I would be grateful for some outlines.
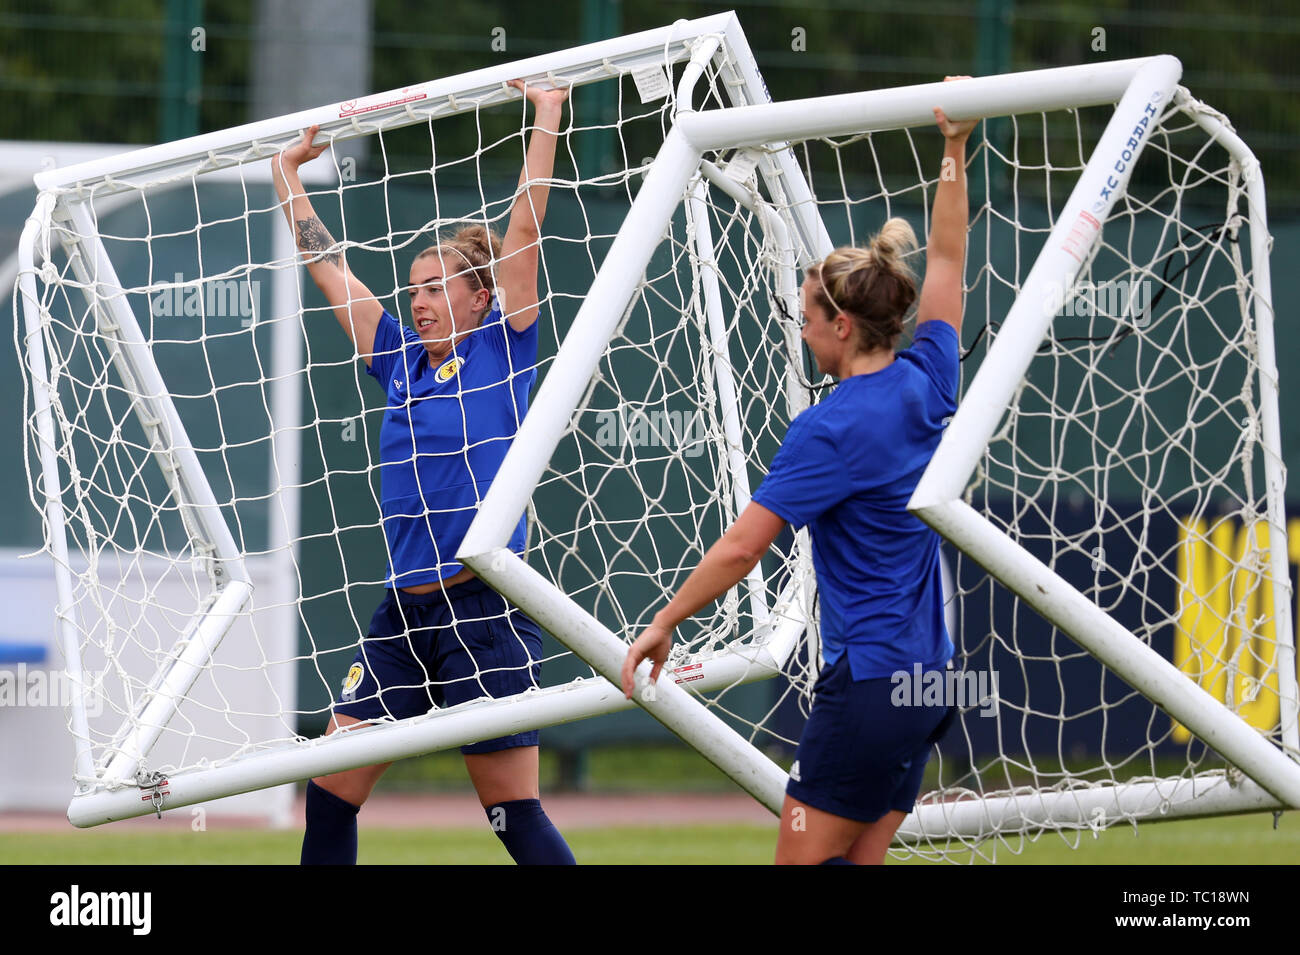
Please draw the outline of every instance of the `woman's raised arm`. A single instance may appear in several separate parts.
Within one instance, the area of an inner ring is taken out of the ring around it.
[[[934,113],[938,125],[945,138],[945,147],[934,205],[926,254],[926,271],[918,305],[917,324],[938,319],[951,325],[961,333],[964,260],[969,216],[965,164],[965,144],[977,121],[954,122],[948,119],[941,108],[935,106]],[[946,82],[969,77],[945,77]]]
[[[342,251],[335,249],[335,241],[316,215],[299,178],[298,169],[301,164],[319,156],[326,146],[311,145],[320,127],[314,126],[306,130],[301,141],[271,159],[274,186],[294,236],[297,248],[305,254],[309,273],[332,307],[338,321],[368,365],[371,361],[376,330],[383,311],[382,307],[366,286],[349,271]]]
[[[538,319],[538,283],[540,232],[545,213],[554,163],[557,135],[568,89],[547,90],[528,86],[521,80],[514,80],[509,84],[521,90],[534,108],[534,129],[531,133],[517,192],[528,182],[528,189],[516,196],[502,245],[501,259],[497,269],[497,281],[503,295],[503,309],[506,319],[517,332],[525,331]]]

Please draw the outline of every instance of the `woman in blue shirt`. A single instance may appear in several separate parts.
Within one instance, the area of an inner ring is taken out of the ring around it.
[[[744,578],[786,525],[809,526],[820,601],[823,668],[787,787],[776,853],[777,863],[881,863],[899,825],[914,805],[930,748],[946,730],[955,712],[949,705],[913,706],[910,693],[900,707],[893,674],[944,669],[954,650],[944,625],[937,535],[905,508],[956,406],[963,269],[968,212],[964,146],[975,122],[952,122],[936,107],[935,118],[946,141],[928,245],[914,344],[903,352],[894,351],[906,314],[916,299],[915,278],[902,257],[917,246],[912,229],[903,219],[890,219],[867,248],[840,248],[807,272],[803,285],[804,323],[802,334],[820,369],[841,379],[833,393],[795,419],[752,501],[630,649],[622,673],[623,690],[631,697],[635,669],[643,659],[651,659],[656,680],[666,660],[675,627]]]
[[[413,328],[402,325],[348,269],[344,256],[315,215],[296,169],[325,149],[312,145],[318,126],[271,162],[276,190],[312,276],[388,400],[380,436],[382,525],[389,554],[388,592],[371,621],[334,706],[328,732],[383,719],[403,719],[476,698],[509,696],[537,685],[542,642],[537,626],[453,558],[524,416],[537,362],[538,251],[566,90],[543,90],[512,82],[534,106],[534,120],[519,188],[503,241],[480,225],[464,228],[420,253],[411,265],[409,289]],[[534,731],[461,747],[467,768],[492,828],[518,863],[573,864],[572,853],[539,804],[538,733]],[[356,814],[389,763],[314,778],[308,785],[302,863],[356,863]],[[516,552],[523,550],[525,525],[522,518],[511,543]]]

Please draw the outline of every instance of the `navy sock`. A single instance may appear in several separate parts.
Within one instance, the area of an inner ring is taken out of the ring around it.
[[[360,808],[321,788],[313,781],[308,781],[306,795],[306,823],[301,856],[301,865],[355,865],[357,860],[357,814]]]
[[[821,865],[847,865],[852,866],[857,864],[841,856],[837,856],[835,857],[831,857],[818,864]]]
[[[524,865],[575,865],[576,861],[567,843],[543,810],[538,798],[501,802],[485,808],[491,827],[517,864]]]

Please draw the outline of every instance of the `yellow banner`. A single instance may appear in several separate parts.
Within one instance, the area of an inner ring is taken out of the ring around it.
[[[1172,662],[1191,679],[1257,729],[1273,733],[1280,723],[1274,590],[1268,567],[1268,526],[1262,522],[1241,526],[1226,516],[1209,526],[1204,519],[1179,523],[1177,570],[1179,583],[1178,612]],[[1300,518],[1288,522],[1289,563],[1300,564]],[[1181,744],[1191,738],[1187,728],[1175,722],[1172,737]]]

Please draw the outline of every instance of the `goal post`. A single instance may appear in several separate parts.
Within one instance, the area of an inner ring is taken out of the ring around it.
[[[75,773],[91,772],[84,740],[88,739],[84,713],[74,706],[67,717],[75,731],[57,727],[58,715],[35,709],[13,713],[2,728],[13,744],[40,748],[47,754],[19,772],[0,799],[18,808],[46,808],[54,791],[65,800],[63,774],[56,774],[54,752],[75,752]],[[264,637],[266,651],[290,657],[297,625],[293,549],[297,538],[298,487],[290,481],[274,487],[274,508],[282,523],[268,540],[267,555],[253,558],[248,569],[260,596],[252,613],[261,619],[277,619]],[[132,149],[107,143],[8,141],[0,143],[0,192],[18,194],[31,189],[36,175],[75,165],[119,160]],[[31,292],[30,278],[35,274],[29,255],[53,204],[48,194],[22,227],[25,233],[0,264],[0,285],[14,289],[22,272],[30,283],[17,290],[14,343],[32,377],[32,390],[20,379],[36,431],[44,416],[37,410],[48,393],[43,387],[44,350],[40,338],[27,338],[22,331],[21,295]],[[269,470],[295,473],[299,449],[291,426],[301,419],[297,392],[283,387],[284,368],[300,364],[300,336],[283,324],[274,328],[275,383],[268,397],[272,416],[286,426],[272,441],[276,452],[261,463]],[[48,566],[48,579],[35,567],[24,566],[31,541],[22,538],[5,540],[13,555],[4,557],[1,574],[5,595],[12,601],[39,599],[66,586],[68,576]],[[210,813],[266,818],[274,825],[288,825],[292,808],[292,791],[285,787],[265,789],[207,808]],[[49,685],[80,686],[92,706],[102,702],[82,677],[79,657],[68,655],[65,632],[55,631],[49,645]],[[237,678],[227,687],[232,694],[253,694],[265,706],[294,700],[293,673],[282,667],[272,679],[255,687]],[[268,301],[273,311],[298,298],[298,274],[286,271],[270,276]],[[270,190],[270,175],[248,168],[238,178],[223,170],[205,177],[204,188],[245,184]],[[105,228],[129,211],[130,195],[119,194],[95,203],[95,213]],[[45,503],[49,548],[62,538],[63,510]],[[57,446],[50,432],[42,430],[37,440],[46,469],[57,466],[48,457]],[[176,202],[175,188],[188,183],[163,183],[156,190],[162,202]],[[328,183],[327,169],[308,169],[303,177],[315,187]],[[34,614],[19,612],[13,625],[21,629]],[[249,299],[248,305],[260,315],[266,303]],[[101,568],[110,587],[115,573],[108,567]],[[71,607],[66,593],[51,603]],[[20,408],[24,403],[15,387],[13,399]],[[23,673],[12,673],[11,681],[21,682]]]
[[[1138,817],[1166,818],[1300,806],[1300,767],[1296,763],[1296,687],[1287,555],[1284,505],[1262,179],[1252,154],[1216,117],[1176,86],[1182,67],[1170,56],[1090,67],[1078,67],[728,110],[720,114],[680,113],[645,186],[555,361],[556,374],[547,379],[502,468],[511,480],[495,482],[462,546],[459,558],[529,612],[540,616],[565,596],[519,580],[519,561],[500,550],[570,422],[656,246],[655,238],[671,215],[669,201],[685,194],[706,153],[772,143],[929,125],[936,103],[954,118],[978,118],[1116,104],[1115,111],[1055,222],[1006,319],[909,507],[1059,629],[1186,727],[1250,779],[1229,789],[1203,779],[1107,786],[1080,793],[1030,794],[969,803],[940,801],[921,808],[900,834],[900,839],[986,838],[1004,828],[1090,827]],[[1248,191],[1253,294],[1246,297],[1256,336],[1265,478],[1265,512],[1283,749],[1241,719],[961,499],[1062,301],[1069,298],[1113,208],[1123,195],[1149,135],[1167,111],[1182,107],[1230,156]],[[681,730],[677,699],[668,704],[646,687],[647,662],[637,683],[641,705],[706,755],[726,734],[713,725],[700,702],[689,733]],[[556,634],[612,681],[617,681],[616,638],[571,643],[562,629]],[[751,747],[752,765],[771,766],[767,756]],[[677,677],[666,671],[658,683],[670,688]]]
[[[939,748],[927,794],[899,834],[900,850],[941,858],[1049,830],[1069,835],[1122,822],[1300,806],[1293,620],[1262,178],[1253,156],[1224,120],[1180,87],[1178,60],[1160,57],[772,103],[735,15],[721,14],[41,174],[39,204],[24,233],[15,306],[32,393],[27,451],[60,587],[57,614],[69,667],[109,713],[99,718],[74,702],[69,720],[79,748],[69,820],[82,827],[639,706],[775,812],[820,666],[815,583],[807,531],[784,538],[746,580],[687,624],[657,686],[640,674],[632,701],[616,687],[625,648],[749,501],[794,417],[825,393],[799,341],[799,271],[900,213],[925,226],[939,175],[932,107],[959,118],[1006,118],[1008,137],[971,142],[972,215],[959,408],[909,507],[949,541],[958,673],[991,678]],[[243,185],[308,126],[321,126],[319,143],[374,136],[374,169],[307,186],[323,217],[339,222],[350,264],[398,318],[410,260],[449,224],[501,225],[513,196],[493,196],[485,169],[517,165],[530,126],[512,78],[535,84],[617,86],[620,170],[581,170],[571,143],[606,128],[570,101],[541,244],[538,388],[456,556],[554,636],[539,687],[308,740],[298,730],[329,705],[283,698],[269,707],[221,692],[235,676],[298,668],[308,700],[336,694],[383,579],[350,555],[382,543],[376,438],[382,413],[352,352],[329,351],[330,311],[296,289],[246,328],[202,306],[188,325],[156,313],[159,297],[302,270],[277,205],[256,194],[205,202],[200,186],[218,176]],[[251,569],[269,553],[329,550],[331,564],[294,557],[295,596],[277,606],[305,623],[300,647],[276,650],[251,604],[262,596]],[[197,195],[189,221],[162,221],[157,195],[174,186]],[[287,487],[315,498],[300,520],[269,503]],[[1149,286],[1150,297],[1109,301],[1098,288]],[[264,484],[246,479],[252,453],[274,463]],[[315,457],[296,464],[283,449],[299,435]],[[273,396],[308,409],[301,420],[272,412]],[[523,514],[530,530],[522,556],[509,543]],[[270,332],[306,345],[284,357]],[[120,223],[103,215],[106,202],[135,212]],[[188,277],[158,263],[184,260]]]
[[[325,141],[384,135],[465,115],[476,119],[519,96],[507,80],[521,78],[556,85],[633,80],[652,119],[665,112],[674,90],[655,91],[677,71],[681,89],[691,96],[701,80],[711,107],[764,102],[769,98],[738,22],[732,14],[672,26],[65,168],[36,176],[42,194],[24,236],[14,314],[28,323],[22,337],[36,406],[30,420],[58,585],[59,618],[69,667],[74,672],[90,651],[106,653],[112,670],[123,671],[119,641],[138,641],[139,632],[163,629],[164,637],[144,655],[158,672],[119,672],[127,695],[109,704],[125,719],[114,733],[87,727],[84,700],[73,700],[69,722],[78,742],[77,786],[68,817],[83,826],[505,734],[523,723],[564,721],[632,705],[600,692],[548,686],[528,700],[436,712],[422,726],[381,726],[378,731],[311,740],[251,739],[239,723],[238,701],[229,703],[230,741],[200,739],[194,730],[178,741],[191,762],[169,763],[153,749],[177,734],[174,724],[193,724],[184,712],[196,685],[223,669],[216,659],[234,623],[248,620],[252,586],[245,566],[245,540],[236,540],[233,523],[249,501],[238,487],[219,499],[211,490],[212,454],[227,460],[232,453],[223,436],[216,448],[192,437],[171,396],[178,390],[152,356],[173,343],[136,316],[136,299],[170,293],[168,284],[152,273],[144,284],[120,276],[114,248],[135,240],[130,234],[101,236],[101,216],[110,203],[147,208],[157,192],[178,184],[192,189],[214,178],[253,179],[248,173],[317,124]],[[145,533],[176,534],[168,573],[193,593],[193,609],[164,606],[149,582],[144,540],[120,545],[95,496],[118,494],[131,509],[131,485],[151,466],[159,519],[147,522]],[[802,245],[830,246],[792,154],[762,157],[759,172],[772,192],[798,211],[790,218]],[[87,407],[123,396],[142,434],[118,438],[126,420],[119,417],[112,437],[88,465],[74,445],[89,432]],[[135,597],[134,620],[117,621],[102,596],[97,564],[107,556],[128,564],[144,592]],[[258,269],[297,270],[293,253],[280,244],[267,264],[252,261],[228,274],[246,277]],[[276,365],[255,387],[288,394],[295,370]],[[255,442],[269,446],[277,472],[282,464],[275,443],[295,430],[270,418],[269,433]],[[699,690],[756,677],[715,666]],[[239,333],[203,333],[193,347],[205,354]],[[304,310],[302,299],[277,306],[269,325],[288,327],[287,312]],[[107,362],[77,380],[69,356]],[[157,615],[189,617],[168,640]],[[239,386],[215,383],[207,412],[219,417],[222,391]],[[266,213],[249,198],[242,222],[248,237],[252,218]],[[81,555],[68,556],[69,521],[76,523]],[[112,474],[119,454],[132,455],[127,474]],[[270,716],[283,723],[294,716],[292,700]],[[145,233],[142,240],[162,246],[177,235]],[[292,518],[282,516],[282,538],[296,535]],[[292,664],[297,654],[282,655],[274,665]],[[202,274],[193,287],[222,277]],[[229,755],[209,756],[208,742]],[[276,478],[281,484],[297,484],[291,474]]]

